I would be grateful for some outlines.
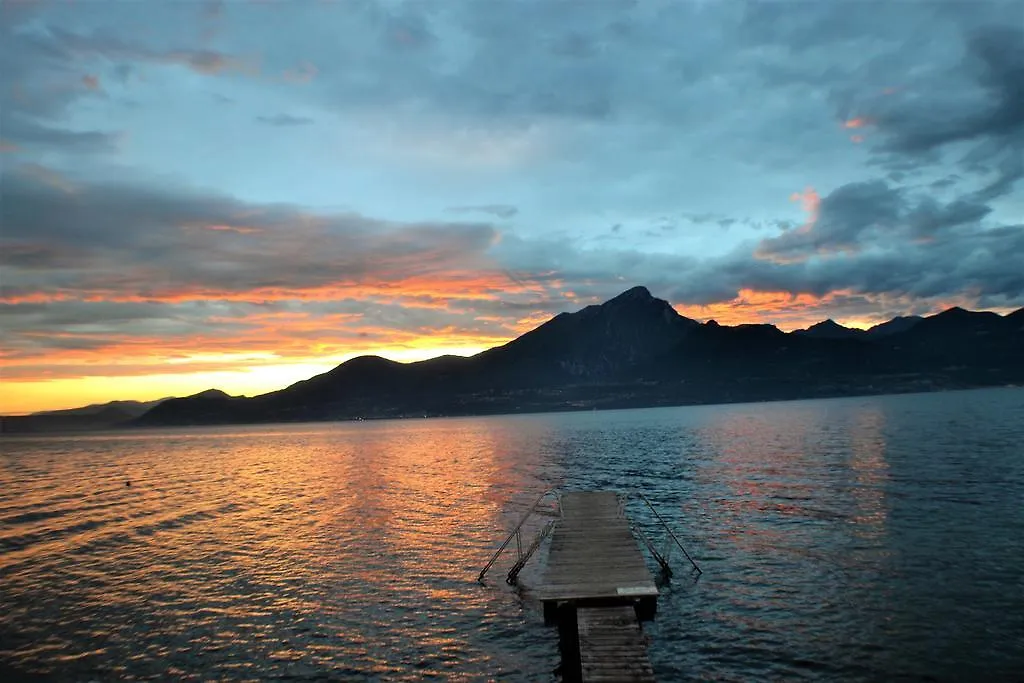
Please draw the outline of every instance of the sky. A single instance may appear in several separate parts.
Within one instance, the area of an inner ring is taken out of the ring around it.
[[[768,322],[789,330],[829,318],[860,328],[898,315],[932,313],[954,305],[1008,312],[1024,303],[1024,5],[1016,1],[843,2],[394,0],[175,2],[0,0],[0,414],[55,409],[117,399],[150,399],[216,388],[246,396],[277,389],[367,352],[405,361],[475,351],[505,342],[556,314],[601,301],[641,284],[691,318],[725,323]]]

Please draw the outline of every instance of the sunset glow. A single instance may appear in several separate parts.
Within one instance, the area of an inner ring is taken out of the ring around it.
[[[868,39],[833,20],[827,7],[730,8],[727,3],[671,3],[657,12],[599,1],[533,9],[506,2],[466,3],[441,12],[428,3],[313,3],[297,12],[287,3],[171,3],[2,2],[0,31],[0,413],[20,413],[122,399],[152,399],[215,388],[245,396],[276,390],[366,353],[407,362],[449,353],[469,355],[516,338],[562,312],[580,310],[641,284],[689,317],[729,324],[768,322],[790,331],[826,319],[863,328],[898,315],[934,313],[952,305],[1007,312],[1023,305],[1016,255],[1024,253],[1019,185],[1020,116],[1013,11],[994,6],[968,30],[958,18],[915,6],[864,14],[877,28]],[[909,18],[946,44],[908,42],[890,27]],[[813,60],[800,50],[809,32],[843,34]],[[553,27],[538,42],[535,26]]]

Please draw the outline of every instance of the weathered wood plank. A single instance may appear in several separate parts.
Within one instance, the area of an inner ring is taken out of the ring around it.
[[[626,519],[620,513],[618,496],[613,492],[570,492],[561,496],[561,517],[554,528],[549,548],[547,569],[537,592],[541,600],[564,602],[604,599],[620,599],[624,602],[637,598],[648,598],[659,593]]]
[[[576,611],[581,673],[583,683],[596,683],[600,681],[636,681],[653,683],[654,677],[646,649],[646,645],[633,608],[626,606],[618,607],[580,608]]]

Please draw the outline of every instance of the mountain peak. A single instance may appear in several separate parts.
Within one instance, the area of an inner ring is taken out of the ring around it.
[[[913,315],[911,316],[898,316],[888,321],[875,325],[868,329],[866,334],[869,338],[876,339],[901,333],[909,330],[924,319],[920,316]]]
[[[642,360],[663,354],[675,346],[697,323],[680,315],[667,301],[654,297],[646,287],[636,286],[601,304],[594,304],[576,312],[560,314],[542,325],[503,346],[486,351],[482,354],[490,359],[503,358],[509,367],[524,368],[515,372],[518,382],[530,372],[549,379],[556,375],[580,379],[612,378]]]
[[[635,286],[623,292],[606,302],[606,304],[630,302],[637,301],[646,301],[655,300],[650,291],[644,286]]]
[[[959,306],[954,306],[937,314],[933,317],[942,316],[963,316],[964,314],[968,314],[971,312]]]
[[[226,399],[231,398],[231,396],[219,389],[212,388],[200,392],[190,396],[187,398],[200,399]]]

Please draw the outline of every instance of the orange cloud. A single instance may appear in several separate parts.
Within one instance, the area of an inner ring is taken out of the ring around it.
[[[541,286],[515,282],[502,272],[473,271],[440,272],[435,275],[411,276],[403,277],[397,271],[402,264],[395,264],[396,272],[369,275],[359,280],[344,280],[308,287],[267,287],[236,291],[189,285],[155,287],[146,283],[148,279],[159,280],[160,273],[133,273],[73,289],[0,295],[0,304],[44,303],[70,301],[131,303],[183,303],[197,301],[260,303],[274,301],[329,301],[349,299],[370,300],[405,304],[409,299],[414,307],[441,308],[440,302],[452,299],[466,301],[497,301],[511,294],[538,294],[544,291]],[[242,232],[218,226],[210,229],[217,231]]]
[[[801,203],[802,207],[810,216],[812,222],[817,219],[818,212],[820,205],[820,196],[814,187],[809,186],[802,192],[795,192],[790,195],[791,201],[797,201]]]
[[[974,309],[978,308],[978,297],[973,294],[924,301],[907,296],[885,293],[867,294],[846,289],[832,291],[820,296],[811,293],[759,290],[744,287],[734,299],[706,305],[675,304],[676,310],[682,315],[699,320],[714,320],[724,325],[755,323],[773,324],[786,331],[808,327],[829,317],[848,327],[864,329],[885,321],[896,315],[928,315],[940,312],[954,306]],[[1010,309],[988,309],[1002,314],[1009,313]]]
[[[802,192],[795,192],[790,195],[790,201],[799,202],[804,210],[808,215],[807,221],[796,230],[800,233],[806,233],[811,231],[818,220],[821,200],[819,193],[813,187],[809,186]]]
[[[848,129],[854,129],[861,128],[871,122],[868,119],[859,117],[844,121],[844,127]]]
[[[91,90],[96,91],[100,90],[100,84],[99,79],[96,75],[88,74],[82,77],[81,82],[87,89]]]
[[[696,305],[676,304],[675,308],[681,315],[701,320],[713,319],[723,325],[733,325],[751,323],[770,323],[779,325],[782,329],[795,329],[820,321],[818,309],[828,300],[805,293],[792,293],[781,291],[761,291],[745,288],[732,300],[705,305]]]

